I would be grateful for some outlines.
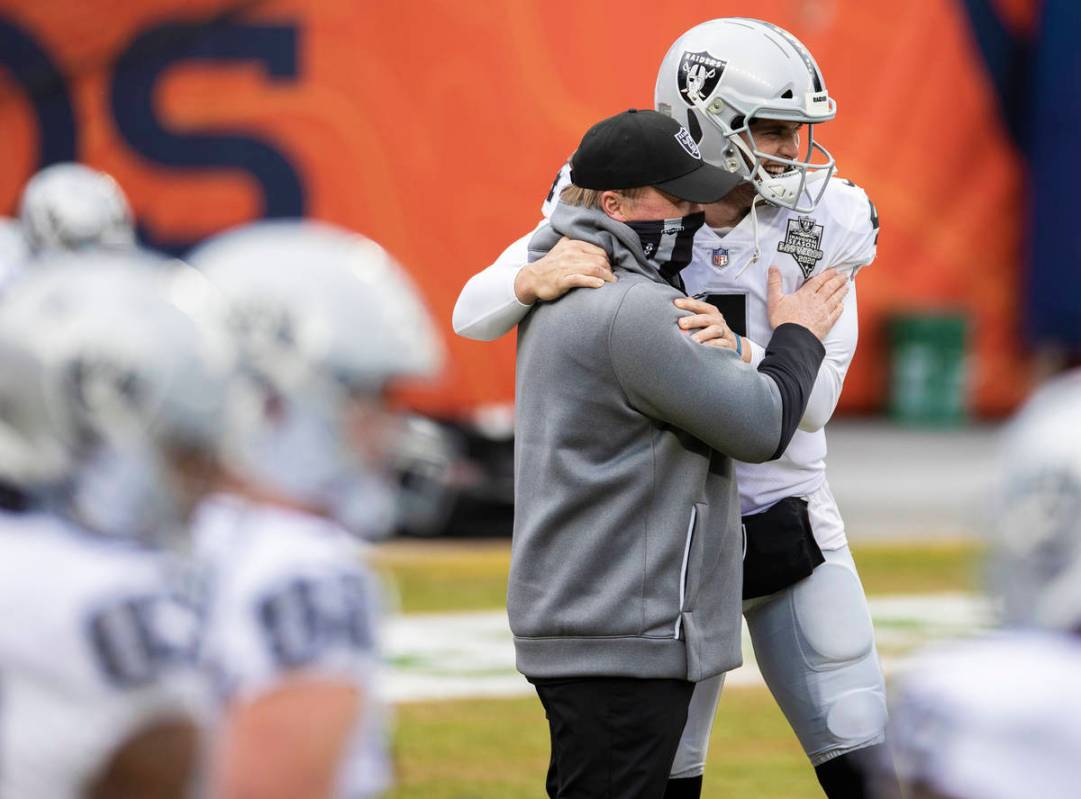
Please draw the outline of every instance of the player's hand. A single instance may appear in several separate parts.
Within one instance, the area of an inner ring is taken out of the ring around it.
[[[768,281],[768,312],[771,328],[775,329],[786,322],[804,326],[820,340],[828,333],[842,313],[844,296],[848,293],[849,274],[838,272],[834,269],[828,269],[810,279],[793,294],[783,294],[781,274],[778,268],[770,266]]]
[[[529,306],[539,300],[546,301],[557,299],[573,288],[580,287],[597,288],[616,281],[606,253],[603,249],[594,245],[564,237],[543,257],[519,270],[515,280],[514,290],[519,302]]]
[[[680,317],[677,322],[681,330],[690,333],[692,339],[699,343],[724,349],[737,349],[737,336],[727,324],[721,312],[713,305],[707,302],[691,298],[679,298],[673,301],[677,308],[690,312],[691,315]],[[750,353],[750,347],[743,346],[743,360],[748,361]]]

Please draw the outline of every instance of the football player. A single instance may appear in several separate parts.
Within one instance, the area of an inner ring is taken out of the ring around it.
[[[369,797],[381,794],[390,780],[376,670],[377,585],[362,560],[361,537],[379,534],[392,518],[393,495],[382,469],[395,445],[397,421],[385,408],[385,393],[395,379],[432,373],[442,356],[434,329],[401,268],[374,241],[313,221],[261,223],[218,236],[198,248],[190,258],[225,295],[228,323],[242,354],[242,373],[231,414],[224,455],[225,491],[204,505],[195,527],[196,552],[213,573],[205,660],[218,685],[221,704],[215,744],[214,793],[222,797]]]
[[[0,217],[0,294],[2,294],[8,284],[19,272],[28,254],[27,246],[21,225],[18,220],[12,218]]]
[[[1076,677],[1081,672],[1081,372],[1076,371],[1053,380],[1033,396],[1005,432],[990,508],[989,590],[1003,612],[1003,630],[962,642],[941,644],[920,655],[898,676],[891,693],[891,743],[900,780],[913,799],[1064,799],[1077,795],[1081,779],[1081,688]],[[893,798],[897,794],[884,790],[881,796]]]
[[[50,253],[99,249],[130,249],[136,246],[134,221],[128,201],[118,183],[109,175],[80,163],[65,162],[49,165],[34,175],[25,185],[19,204],[19,216],[26,242],[32,256],[36,258]]]
[[[0,797],[187,797],[198,753],[196,717],[203,683],[196,664],[200,603],[185,574],[159,547],[177,541],[187,513],[213,475],[212,456],[218,436],[231,358],[223,340],[217,347],[193,314],[207,286],[197,274],[167,275],[149,270],[143,259],[100,255],[68,260],[20,280],[0,305],[0,615]],[[130,510],[116,526],[88,520],[68,485],[98,465],[105,450],[129,467],[126,480],[113,482],[110,497]]]
[[[658,74],[654,105],[689,129],[705,160],[743,176],[746,182],[717,203],[705,206],[706,223],[694,241],[695,258],[681,274],[689,296],[675,303],[688,312],[679,325],[701,343],[735,349],[747,363],[758,364],[770,335],[766,295],[770,274],[778,274],[787,293],[831,266],[853,276],[841,318],[823,341],[827,352],[800,428],[781,459],[763,465],[736,464],[748,548],[744,572],[745,615],[763,676],[797,735],[829,798],[866,796],[864,764],[883,743],[886,720],[885,692],[865,596],[846,540],[843,522],[825,476],[825,425],[834,410],[857,343],[856,273],[876,257],[878,215],[863,189],[834,175],[834,159],[814,138],[814,126],[833,118],[837,107],[810,52],[789,32],[759,19],[727,18],[702,23],[681,36],[667,52]],[[537,300],[553,300],[574,287],[599,287],[614,279],[602,250],[567,239],[546,257],[527,265],[526,246],[531,233],[510,246],[495,263],[467,282],[454,309],[454,330],[467,337],[490,341],[511,329]],[[699,796],[710,730],[723,679],[698,684],[667,792],[668,799]],[[568,166],[563,167],[542,209],[547,217],[570,178]]]

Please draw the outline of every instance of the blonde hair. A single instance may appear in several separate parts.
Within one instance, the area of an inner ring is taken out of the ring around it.
[[[603,210],[601,203],[601,196],[604,190],[587,189],[571,184],[563,189],[560,194],[560,201],[567,205],[598,210]],[[637,200],[644,191],[644,187],[637,187],[633,188],[613,190],[632,201]]]

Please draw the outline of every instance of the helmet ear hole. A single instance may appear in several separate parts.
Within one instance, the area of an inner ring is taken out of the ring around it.
[[[794,95],[792,90],[793,89],[789,88],[780,95],[780,99],[793,99]]]
[[[703,137],[703,132],[697,115],[694,109],[688,109],[687,114],[687,129],[695,143],[700,144]]]
[[[745,123],[746,118],[742,115],[738,115],[733,118],[731,123],[731,127],[733,130],[737,130],[743,127]]]

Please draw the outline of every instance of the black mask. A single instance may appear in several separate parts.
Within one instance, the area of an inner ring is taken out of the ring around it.
[[[678,289],[686,292],[679,273],[690,264],[693,256],[693,241],[696,233],[703,226],[705,219],[704,212],[698,212],[684,217],[664,220],[634,221],[624,223],[638,235],[644,255],[657,268],[664,279]]]

